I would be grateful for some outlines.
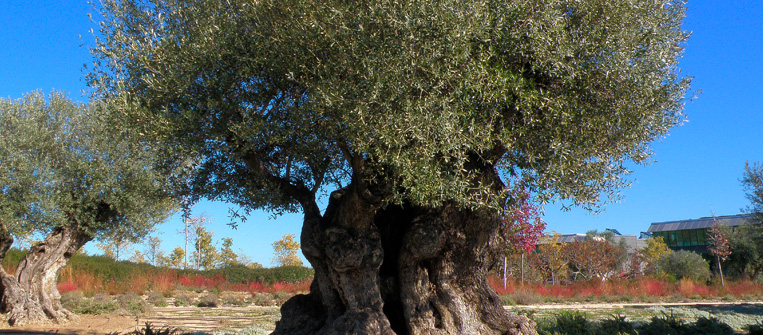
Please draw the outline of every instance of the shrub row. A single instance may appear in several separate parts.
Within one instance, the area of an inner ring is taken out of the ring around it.
[[[127,261],[115,261],[107,257],[101,256],[74,255],[59,275],[59,289],[61,293],[80,290],[91,296],[98,293],[117,294],[131,292],[142,294],[149,292],[160,292],[165,294],[179,287],[197,290],[231,290],[255,292],[286,292],[293,293],[307,291],[314,273],[313,269],[299,266],[253,269],[238,265],[220,269],[202,271],[161,268],[146,264],[138,264]],[[16,266],[25,255],[25,251],[11,248],[3,260],[3,266],[13,273]]]
[[[257,282],[271,284],[281,282],[295,282],[311,280],[314,274],[314,269],[301,266],[290,266],[270,268],[252,269],[242,265],[234,265],[229,267],[204,271],[198,271],[186,270],[178,271],[179,274],[191,275],[200,274],[204,277],[209,278],[213,278],[217,276],[224,278],[230,283],[236,284],[241,283],[246,284],[252,282]]]
[[[694,322],[687,322],[671,314],[665,314],[653,317],[649,322],[637,325],[627,321],[625,317],[620,315],[614,315],[606,319],[595,321],[589,321],[585,315],[578,312],[565,312],[557,314],[554,318],[544,318],[536,320],[538,324],[538,335],[608,335],[612,334],[627,335],[694,335],[698,334],[713,335],[731,335],[735,334],[734,330],[728,325],[712,317],[700,317]],[[760,335],[760,325],[752,325],[745,327],[747,334]]]
[[[632,279],[617,279],[605,281],[597,280],[579,281],[564,285],[556,284],[551,285],[543,284],[522,284],[509,280],[505,289],[501,280],[496,277],[490,277],[489,282],[507,305],[519,304],[523,305],[549,301],[638,301],[649,302],[661,300],[668,301],[692,299],[693,300],[711,299],[734,300],[763,299],[763,285],[749,280],[738,280],[726,282],[725,286],[715,283],[696,282],[690,279],[672,280],[668,278],[648,277],[640,277]]]

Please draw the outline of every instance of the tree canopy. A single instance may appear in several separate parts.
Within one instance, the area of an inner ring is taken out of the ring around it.
[[[32,234],[46,234],[54,227],[76,223],[91,239],[118,235],[125,239],[135,239],[146,234],[153,225],[166,218],[174,206],[165,180],[151,167],[155,159],[154,153],[127,131],[116,128],[109,121],[103,105],[96,103],[85,105],[74,103],[58,92],[47,96],[35,91],[18,100],[0,99],[0,184],[4,185],[0,191],[0,225],[9,233],[17,237]]]
[[[40,241],[34,241],[12,275],[0,267],[0,311],[11,326],[28,323],[63,322],[74,316],[62,306],[55,282],[59,271],[82,246],[94,239],[117,241],[135,240],[147,234],[155,224],[165,219],[173,209],[172,192],[168,187],[168,179],[154,168],[155,152],[130,131],[113,125],[104,105],[96,102],[86,105],[73,103],[62,94],[54,93],[48,97],[36,91],[16,101],[0,99],[0,261],[17,237],[44,238]]]
[[[507,314],[487,282],[488,259],[495,253],[502,218],[510,219],[512,209],[525,200],[510,191],[519,188],[541,200],[558,200],[591,208],[614,197],[627,182],[627,164],[649,162],[650,144],[682,121],[683,98],[690,82],[676,68],[687,35],[679,28],[684,14],[683,2],[642,0],[625,2],[589,0],[517,1],[473,1],[199,0],[103,0],[101,24],[93,52],[97,63],[88,77],[98,96],[151,141],[161,143],[166,169],[188,172],[184,191],[190,195],[234,202],[247,210],[296,211],[301,208],[305,215],[300,239],[302,251],[316,271],[310,294],[294,297],[281,308],[283,317],[273,334],[428,334],[436,327],[441,334],[534,334],[534,324],[526,317]],[[319,198],[331,190],[326,207],[322,211]]]
[[[591,207],[616,195],[616,190],[627,183],[625,162],[648,162],[649,144],[684,119],[681,110],[690,79],[681,76],[676,66],[688,34],[680,29],[684,7],[677,1],[638,1],[634,3],[591,1],[443,1],[363,2],[268,0],[259,2],[203,0],[187,1],[111,0],[102,2],[104,18],[94,53],[98,65],[89,77],[101,97],[108,99],[148,134],[167,143],[168,156],[194,169],[189,187],[194,194],[231,201],[250,209],[293,210],[326,187],[358,181],[374,186],[386,201],[433,205],[452,200],[466,207],[503,207],[502,195],[474,181],[474,171],[465,166],[475,156],[500,168],[505,179],[521,180],[543,200],[558,198]]]

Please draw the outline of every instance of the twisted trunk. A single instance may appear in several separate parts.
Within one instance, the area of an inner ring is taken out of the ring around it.
[[[316,205],[306,206],[304,224],[301,238],[303,252],[316,271],[310,294],[295,296],[282,306],[282,318],[273,334],[323,334],[411,334],[453,335],[458,334],[536,334],[534,323],[525,317],[506,313],[498,297],[487,281],[487,269],[498,243],[498,226],[496,215],[485,212],[458,209],[448,204],[434,210],[407,206],[390,206],[383,208],[364,197],[361,191],[352,186],[332,193],[325,213],[322,217]],[[494,170],[489,168],[487,177],[498,180]]]
[[[0,267],[0,312],[4,313],[10,325],[18,325],[44,323],[61,323],[77,317],[60,304],[60,295],[56,286],[58,272],[64,267],[73,254],[91,238],[76,225],[71,225],[63,227],[57,227],[52,230],[44,241],[34,243],[12,276]],[[4,256],[6,252],[13,242],[13,238],[6,231],[0,239],[0,256]]]

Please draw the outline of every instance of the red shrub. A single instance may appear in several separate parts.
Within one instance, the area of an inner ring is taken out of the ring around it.
[[[151,282],[151,290],[157,292],[164,294],[175,290],[176,286],[176,275],[175,271],[169,271],[158,273],[153,276]]]
[[[78,288],[76,283],[69,281],[65,282],[59,283],[57,285],[58,292],[62,294],[65,293],[77,290]]]

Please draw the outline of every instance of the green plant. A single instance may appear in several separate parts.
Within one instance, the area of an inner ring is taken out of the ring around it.
[[[578,312],[562,312],[556,315],[556,325],[552,330],[556,333],[570,335],[585,335],[592,334],[592,324],[587,319],[586,315]]]
[[[111,299],[108,295],[102,293],[94,296],[93,298],[80,300],[79,302],[71,311],[75,313],[82,314],[93,314],[95,315],[114,312],[119,308],[119,304]]]
[[[146,300],[148,303],[156,307],[167,307],[168,305],[167,301],[163,294],[159,292],[153,292],[148,295],[148,296]]]
[[[663,313],[662,316],[654,316],[649,323],[643,325],[639,331],[639,335],[678,335],[687,334],[688,327],[683,320],[680,319],[671,312],[670,314]]]
[[[180,330],[176,328],[166,327],[153,327],[151,323],[146,322],[144,328],[136,330],[127,334],[128,335],[169,335],[180,334]]]
[[[708,318],[704,317],[699,317],[694,324],[690,325],[687,334],[698,335],[733,335],[734,333],[733,329],[728,325],[719,321],[717,318],[712,317]]]
[[[529,305],[536,304],[541,301],[541,297],[534,292],[530,289],[522,289],[516,291],[511,295],[512,299],[516,304],[523,305]]]
[[[198,307],[217,307],[218,305],[218,298],[216,294],[210,292],[203,295],[199,298],[199,302],[197,304]]]
[[[636,331],[631,323],[627,321],[625,316],[618,314],[614,314],[610,316],[610,317],[600,321],[596,330],[596,334],[604,335],[617,334],[623,335],[627,334],[632,335],[637,335]]]
[[[763,335],[763,321],[761,321],[757,324],[753,324],[749,325],[743,327],[743,329],[747,331],[749,335]]]
[[[273,294],[274,300],[276,305],[280,306],[293,296],[293,295],[288,293],[282,292],[276,292]]]
[[[702,258],[698,253],[682,250],[662,255],[658,262],[658,269],[662,272],[674,276],[676,280],[687,278],[697,282],[706,282],[710,277],[709,263]]]
[[[190,305],[193,300],[193,298],[190,294],[183,292],[179,293],[175,296],[175,306],[186,306]]]
[[[273,294],[268,293],[264,293],[256,292],[252,294],[252,303],[258,306],[271,306],[275,304],[273,302],[274,300]]]
[[[245,297],[242,295],[229,292],[225,294],[224,294],[220,297],[220,301],[221,299],[223,305],[240,306],[245,306],[247,303]]]
[[[132,315],[141,315],[146,313],[149,309],[148,305],[141,297],[134,293],[125,293],[127,294],[122,294],[117,297],[117,300],[121,308],[125,310]]]
[[[80,308],[84,304],[88,302],[84,297],[81,291],[73,291],[62,294],[60,301],[63,307],[71,311],[74,311]]]

